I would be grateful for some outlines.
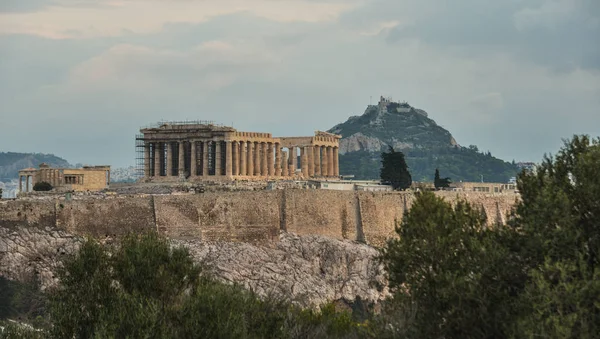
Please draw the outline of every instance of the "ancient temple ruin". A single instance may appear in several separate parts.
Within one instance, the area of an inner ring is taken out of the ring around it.
[[[109,187],[110,181],[110,166],[106,165],[96,166],[84,166],[81,168],[53,168],[43,162],[38,169],[34,168],[28,168],[19,170],[19,192],[31,192],[35,184],[41,182],[47,182],[57,191],[65,190],[82,191],[99,191]]]
[[[314,136],[300,137],[273,137],[270,133],[242,132],[230,127],[200,121],[196,122],[167,122],[140,129],[141,134],[136,137],[139,167],[143,168],[143,175],[145,179],[166,181],[176,179],[237,179],[316,178],[337,178],[339,174],[338,152],[340,135],[316,131]]]

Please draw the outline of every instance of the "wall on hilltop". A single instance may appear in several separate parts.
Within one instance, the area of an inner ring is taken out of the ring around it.
[[[0,227],[11,228],[23,226],[32,227],[50,227],[64,230],[73,234],[103,237],[154,229],[172,238],[217,241],[240,241],[254,243],[269,244],[277,241],[279,230],[304,235],[320,235],[334,238],[362,241],[375,246],[382,246],[387,238],[395,236],[395,225],[414,201],[413,193],[393,192],[367,192],[312,190],[278,190],[274,191],[226,192],[191,195],[139,196],[121,196],[102,199],[92,199],[68,201],[60,200],[14,200],[0,203]],[[478,206],[483,206],[490,222],[506,222],[506,216],[518,197],[514,194],[496,194],[456,192],[436,192],[452,203],[461,197]]]

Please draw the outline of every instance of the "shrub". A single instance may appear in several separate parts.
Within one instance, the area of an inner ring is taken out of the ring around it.
[[[38,182],[33,186],[33,190],[36,191],[49,191],[53,189],[53,187],[50,183],[43,181],[39,182]]]

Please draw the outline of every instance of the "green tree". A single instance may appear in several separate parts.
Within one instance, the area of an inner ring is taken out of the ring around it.
[[[522,299],[526,312],[518,327],[518,333],[526,333],[529,337],[540,336],[555,338],[595,338],[600,331],[600,226],[598,217],[600,213],[600,177],[597,172],[600,167],[600,139],[591,139],[587,136],[577,136],[566,142],[554,158],[549,156],[533,171],[523,171],[518,177],[518,187],[521,194],[521,200],[517,207],[512,223],[522,233],[524,241],[520,256],[524,259],[532,279]]]
[[[83,243],[78,253],[65,261],[64,267],[59,273],[61,285],[52,295],[50,303],[51,337],[62,338],[262,338],[343,337],[359,332],[358,324],[345,312],[335,312],[327,306],[320,312],[299,309],[287,301],[274,298],[259,299],[256,294],[237,285],[224,284],[213,279],[194,262],[185,248],[171,246],[168,240],[153,233],[138,235],[128,235],[116,246],[102,245],[92,238]]]
[[[390,287],[395,290],[394,299],[400,309],[411,310],[412,319],[403,325],[408,327],[408,337],[423,338],[491,338],[506,337],[509,327],[515,316],[512,311],[515,298],[511,298],[513,291],[521,287],[525,280],[518,260],[511,260],[510,244],[515,234],[510,228],[491,229],[486,226],[486,216],[481,210],[461,200],[454,206],[428,191],[419,195],[396,229],[398,237],[388,240],[382,251],[381,257],[389,275]]]
[[[402,152],[396,152],[390,145],[388,152],[383,152],[381,155],[381,161],[382,165],[380,173],[380,177],[383,182],[391,184],[394,188],[403,190],[409,188],[413,182]]]
[[[444,178],[440,178],[439,170],[436,167],[434,178],[434,185],[436,189],[442,188],[446,188],[450,186],[451,181],[449,177]]]
[[[53,186],[49,183],[44,181],[39,181],[41,182],[37,182],[33,187],[33,190],[36,191],[48,191],[52,190]]]

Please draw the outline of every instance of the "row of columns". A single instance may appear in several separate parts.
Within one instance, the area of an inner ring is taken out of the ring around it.
[[[214,154],[213,165],[214,175],[237,176],[244,176],[287,177],[296,175],[296,169],[300,168],[300,176],[305,177],[339,177],[339,156],[337,147],[327,146],[299,146],[290,147],[286,152],[278,143],[247,141],[225,141],[224,164],[223,163],[222,142],[202,141],[201,146],[193,140],[190,144],[190,176],[198,176],[198,146],[202,147],[202,167],[201,176],[209,176],[209,154]],[[163,165],[164,146],[166,145],[166,176],[174,176],[173,169],[173,142],[158,142],[156,143],[146,143],[144,155],[146,177],[161,177]],[[178,176],[185,175],[185,141],[178,141]],[[300,151],[300,166],[298,166],[297,159],[298,147]],[[214,149],[209,153],[209,142],[213,142]],[[151,144],[154,152],[151,157]],[[150,166],[153,159],[155,166]]]
[[[33,176],[31,175],[20,175],[19,178],[19,192],[29,192],[30,190],[30,186],[33,182]],[[25,191],[23,191],[23,185],[22,187],[23,181],[23,177],[25,177]]]

